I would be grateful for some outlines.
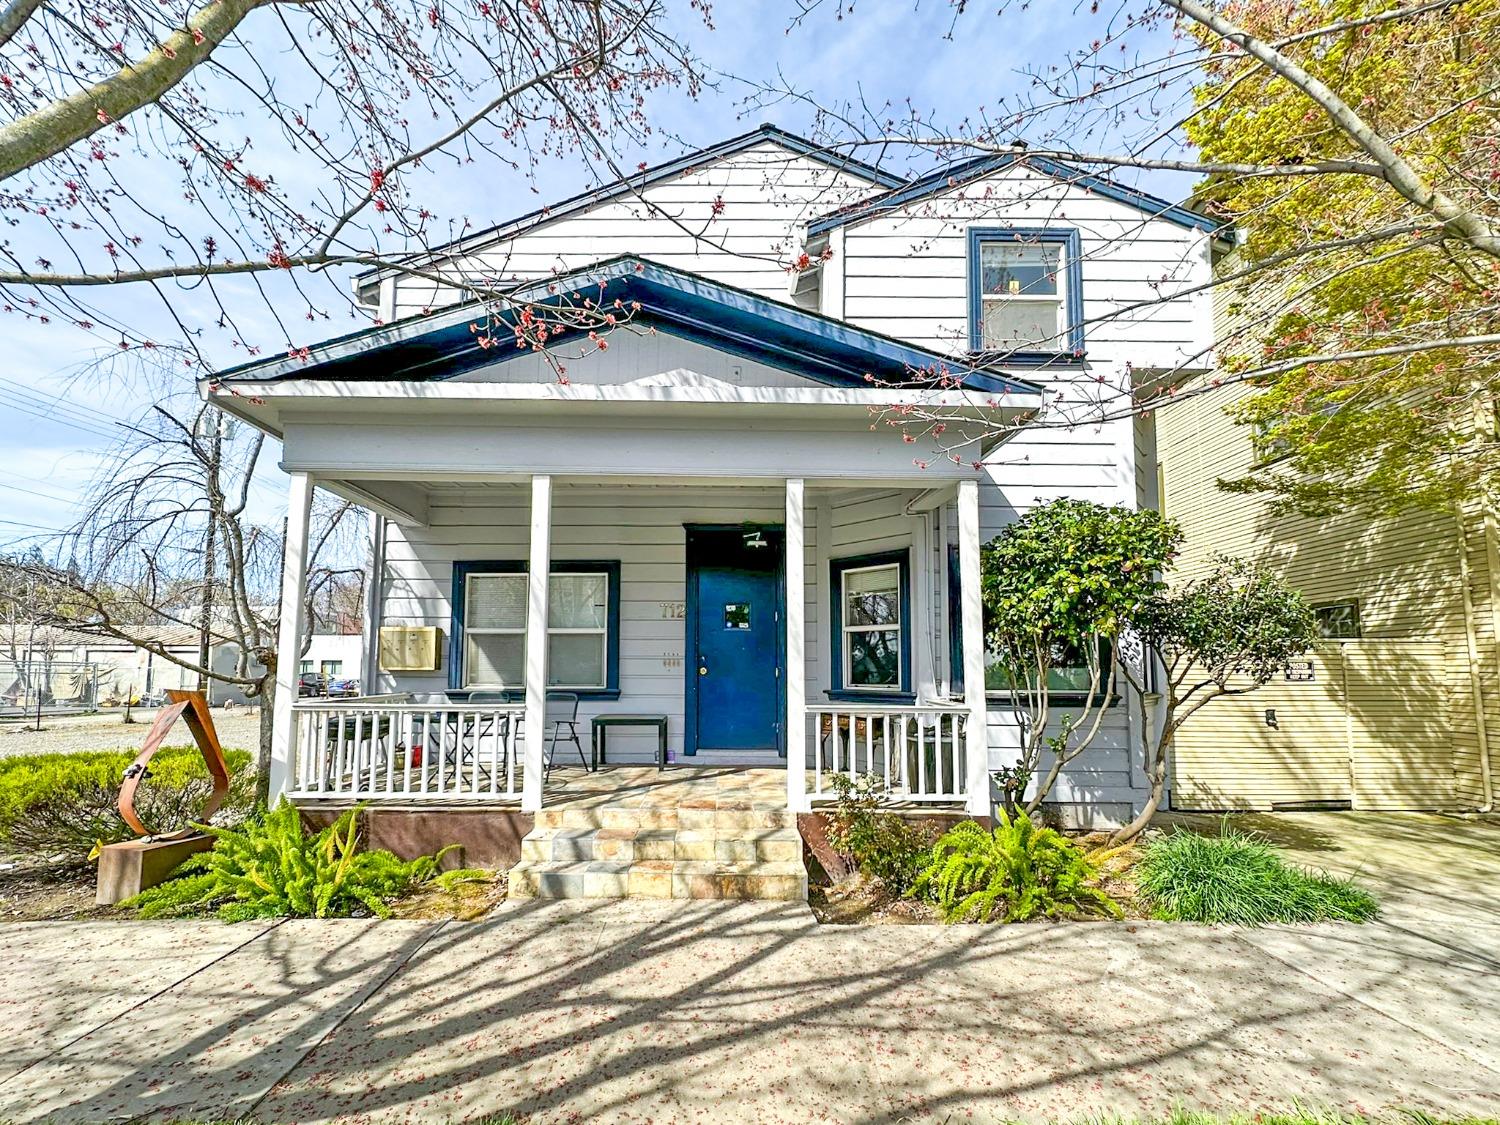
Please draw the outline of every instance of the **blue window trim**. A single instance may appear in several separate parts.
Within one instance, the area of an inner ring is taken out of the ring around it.
[[[1081,235],[1076,228],[1054,227],[1041,228],[971,227],[968,232],[968,307],[970,352],[976,355],[984,354],[981,282],[980,253],[983,243],[1060,244],[1064,249],[1063,281],[1068,349],[1064,351],[1026,351],[995,353],[996,357],[1008,363],[1033,365],[1081,362],[1084,356],[1083,300]]]
[[[835,559],[829,561],[831,602],[830,671],[830,688],[826,693],[829,699],[842,702],[889,703],[910,703],[916,701],[911,686],[912,673],[910,603],[910,548]],[[899,564],[901,680],[899,690],[850,687],[843,682],[843,606],[842,577],[845,571],[889,564]]]
[[[554,560],[550,564],[550,573],[601,573],[607,575],[608,605],[606,640],[606,687],[593,689],[548,688],[552,690],[573,692],[582,699],[615,700],[619,697],[621,563],[617,560]],[[452,596],[452,623],[449,647],[449,691],[456,694],[488,690],[463,688],[464,620],[466,608],[466,582],[471,574],[527,574],[530,568],[525,560],[466,560],[453,563]],[[503,693],[508,700],[517,701],[524,698],[524,689],[514,689]]]

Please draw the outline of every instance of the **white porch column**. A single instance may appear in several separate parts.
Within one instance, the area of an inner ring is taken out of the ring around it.
[[[785,481],[785,653],[784,686],[787,725],[785,735],[788,809],[794,813],[811,810],[806,788],[806,740],[807,726],[805,690],[805,584],[804,481],[798,477]]]
[[[964,687],[965,703],[968,713],[966,746],[967,760],[966,809],[972,816],[990,816],[992,811],[989,792],[988,749],[983,622],[981,588],[979,488],[976,480],[963,480],[958,487],[958,523]]]
[[[528,597],[525,651],[525,737],[523,771],[522,811],[536,812],[542,808],[546,704],[548,673],[547,621],[549,601],[551,476],[532,476],[530,511],[531,518],[528,572]]]
[[[303,471],[290,474],[273,708],[271,754],[268,778],[268,801],[273,806],[290,787],[295,720],[293,706],[297,700],[308,558],[310,513],[313,484],[311,476]]]

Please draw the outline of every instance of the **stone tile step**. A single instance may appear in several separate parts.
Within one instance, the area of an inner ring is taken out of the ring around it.
[[[674,860],[625,863],[603,861],[520,863],[509,872],[509,895],[514,898],[649,898],[805,901],[807,877],[803,863],[728,863]]]
[[[784,807],[743,804],[735,802],[714,807],[696,807],[692,806],[649,808],[609,805],[561,806],[545,808],[536,814],[535,825],[537,829],[603,828],[618,829],[687,829],[694,830],[795,828],[795,816]]]
[[[560,828],[535,830],[521,841],[521,860],[529,863],[607,861],[622,862],[692,860],[727,863],[794,862],[802,858],[802,840],[796,828],[691,830],[653,829]]]

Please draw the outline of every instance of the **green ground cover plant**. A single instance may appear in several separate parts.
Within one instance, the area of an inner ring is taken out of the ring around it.
[[[863,774],[853,780],[841,774],[831,778],[838,799],[828,818],[827,837],[831,846],[851,867],[867,878],[878,881],[890,894],[898,897],[906,894],[927,862],[936,832],[909,824],[898,815],[880,808],[884,793],[880,779],[872,774]]]
[[[115,751],[21,755],[0,760],[0,845],[8,851],[46,857],[60,856],[83,863],[97,844],[127,840],[134,835],[116,811],[116,800],[124,773],[139,751],[124,749]],[[151,760],[147,779],[138,791],[136,807],[147,827],[167,831],[184,827],[199,814],[213,786],[199,752],[193,748],[164,749]],[[220,816],[231,822],[244,816],[254,802],[249,753],[231,749],[224,754],[231,773],[231,788]]]
[[[1224,824],[1217,836],[1203,835],[1179,829],[1145,845],[1134,871],[1139,891],[1158,919],[1251,926],[1278,923],[1305,924],[1326,921],[1366,922],[1375,917],[1379,906],[1373,895],[1351,882],[1288,864],[1273,846],[1259,838]]]
[[[147,918],[185,917],[214,914],[226,922],[279,917],[345,917],[367,912],[383,918],[391,916],[389,902],[433,881],[450,886],[465,879],[488,878],[490,873],[471,870],[440,871],[440,862],[450,848],[406,862],[387,851],[360,848],[358,809],[350,809],[318,834],[305,834],[297,808],[284,799],[273,811],[252,817],[239,829],[207,829],[215,838],[214,848],[189,859],[171,879],[119,904]]]
[[[927,864],[914,881],[910,894],[934,900],[946,922],[1003,920],[1007,922],[1099,916],[1122,917],[1121,909],[1107,893],[1091,883],[1098,872],[1093,861],[1075,844],[1053,829],[1036,825],[1023,811],[1010,815],[1000,809],[997,826],[990,832],[974,821],[960,822],[936,841]]]

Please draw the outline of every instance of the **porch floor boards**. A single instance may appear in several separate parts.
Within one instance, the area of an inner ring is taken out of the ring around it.
[[[783,770],[707,768],[660,773],[650,767],[607,767],[596,773],[570,773],[549,781],[546,806],[537,814],[534,829],[522,842],[521,860],[510,872],[510,896],[518,898],[613,898],[805,900],[807,877],[795,818],[787,809]]]

